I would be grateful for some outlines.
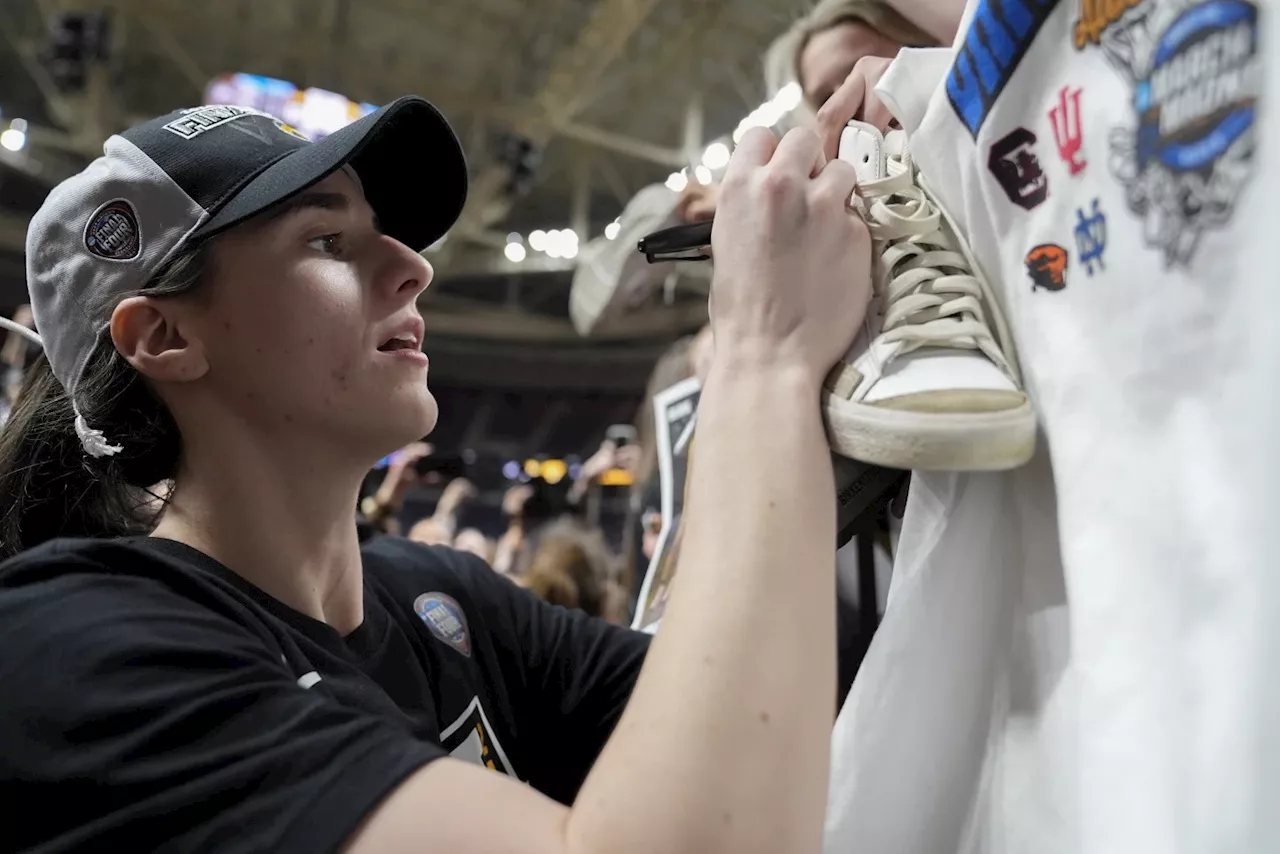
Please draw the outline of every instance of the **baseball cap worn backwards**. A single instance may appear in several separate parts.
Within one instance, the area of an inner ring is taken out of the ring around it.
[[[175,253],[263,212],[344,167],[353,170],[384,232],[419,252],[444,235],[460,215],[467,193],[467,169],[462,148],[444,117],[424,99],[407,95],[314,143],[271,115],[240,106],[214,105],[178,110],[108,138],[102,155],[81,172],[56,187],[30,222],[26,244],[27,281],[35,324],[53,372],[75,402],[76,386],[92,354],[103,340],[116,304],[131,293],[141,290]],[[87,453],[106,457],[121,450],[87,425],[77,411],[76,430]]]

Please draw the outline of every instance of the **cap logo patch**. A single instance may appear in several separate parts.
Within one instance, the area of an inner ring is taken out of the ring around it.
[[[191,140],[204,133],[234,120],[248,116],[260,116],[279,123],[275,118],[264,112],[250,108],[231,105],[210,105],[183,110],[181,117],[162,125],[164,129],[186,140]]]
[[[451,597],[439,592],[431,592],[420,595],[413,604],[415,612],[435,637],[464,655],[470,656],[470,639],[465,614],[457,602]]]
[[[117,199],[105,203],[89,218],[84,234],[84,242],[87,249],[94,255],[107,260],[118,261],[131,261],[140,255],[140,230],[136,213],[132,205],[124,199]]]
[[[276,119],[274,122],[278,129],[287,134],[303,141],[310,142],[310,139],[296,128],[280,120]]]

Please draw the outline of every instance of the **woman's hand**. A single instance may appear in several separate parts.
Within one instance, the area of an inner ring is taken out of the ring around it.
[[[894,122],[894,117],[873,90],[894,60],[890,58],[867,56],[859,60],[844,82],[818,110],[816,118],[817,130],[822,139],[824,155],[829,159],[834,159],[837,155],[841,135],[848,122],[855,118],[875,126],[882,131],[888,129]]]
[[[770,130],[757,128],[744,135],[725,174],[712,240],[717,262],[712,286],[711,322],[715,332],[717,366],[736,372],[745,366],[798,367],[815,388],[851,343],[864,316],[870,293],[870,236],[866,225],[848,206],[857,181],[852,165],[825,157],[820,138],[811,127],[793,129],[779,142]]]
[[[450,481],[443,489],[434,514],[437,517],[454,517],[465,503],[476,497],[478,490],[468,479],[460,477]]]
[[[522,515],[525,503],[532,497],[533,491],[532,487],[526,484],[521,484],[512,487],[505,493],[502,502],[502,508],[504,515],[513,520],[518,520]]]
[[[376,497],[381,505],[398,510],[408,490],[420,481],[414,464],[432,453],[433,448],[429,443],[417,442],[407,446],[397,453],[389,464],[382,483],[377,492]]]
[[[677,214],[684,223],[694,223],[712,219],[715,215],[718,201],[718,187],[714,184],[704,184],[695,180],[688,183],[681,193],[677,205]]]

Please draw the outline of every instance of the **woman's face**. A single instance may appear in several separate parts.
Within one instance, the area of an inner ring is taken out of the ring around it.
[[[819,109],[845,80],[859,60],[867,56],[891,58],[897,55],[901,45],[866,24],[852,22],[845,22],[818,33],[810,38],[800,56],[799,69],[805,101],[814,110]]]
[[[227,232],[213,245],[211,275],[188,318],[204,352],[203,387],[189,394],[212,395],[219,410],[255,432],[297,437],[304,446],[318,442],[370,459],[429,433],[437,420],[437,404],[427,387],[428,362],[420,350],[424,327],[415,300],[430,282],[434,271],[420,255],[381,232],[357,182],[341,171],[254,220]]]

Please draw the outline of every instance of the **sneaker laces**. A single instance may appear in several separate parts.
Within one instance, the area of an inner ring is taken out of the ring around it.
[[[983,287],[973,272],[973,267],[930,194],[917,181],[917,175],[908,150],[887,159],[887,177],[861,183],[855,197],[867,222],[876,248],[873,272],[875,293],[880,297],[883,323],[876,341],[898,345],[889,349],[886,361],[925,347],[936,347],[980,350],[1008,375],[1016,376],[991,330],[985,313]]]

